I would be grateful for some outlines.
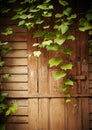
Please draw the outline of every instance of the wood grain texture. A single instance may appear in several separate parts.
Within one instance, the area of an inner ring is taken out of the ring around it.
[[[64,105],[64,100],[62,99],[54,99],[56,98],[50,100],[50,130],[65,130],[65,122],[64,124],[65,118]]]

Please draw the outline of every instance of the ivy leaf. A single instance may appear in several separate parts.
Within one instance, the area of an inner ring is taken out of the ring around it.
[[[60,26],[60,27],[62,34],[66,33],[68,31],[69,27],[67,25],[63,24]]]
[[[71,102],[71,98],[67,98],[66,100],[66,104],[67,103]]]
[[[55,51],[59,50],[59,46],[57,45],[50,44],[49,46],[46,46],[46,48],[48,51],[52,50],[50,51]]]
[[[69,70],[67,69],[71,70],[73,66],[72,64],[64,64],[66,65],[62,65],[61,68],[63,70]]]
[[[66,76],[66,73],[65,72],[61,72],[57,71],[54,76],[55,79],[57,80]]]
[[[1,42],[0,40],[0,45],[7,45],[9,43],[7,42]]]
[[[69,7],[67,8],[63,11],[63,13],[64,15],[69,16],[71,14],[72,10],[73,9]]]
[[[59,0],[59,3],[64,6],[67,6],[68,4],[68,2],[64,0]]]
[[[59,88],[64,92],[67,91],[68,87],[67,85],[64,85]]]
[[[25,20],[21,20],[18,24],[18,26],[22,26],[25,25],[26,21],[25,23]]]
[[[87,30],[88,30],[92,29],[92,27],[90,26],[83,26],[85,27],[80,27],[79,30],[83,32]]]
[[[35,38],[44,36],[46,32],[42,30],[38,30],[34,32],[34,36],[33,37]]]
[[[68,40],[75,40],[75,37],[72,35],[68,35],[66,36]]]
[[[11,35],[13,32],[12,28],[8,27],[9,28],[6,28],[5,32],[2,32],[3,35],[8,36],[6,35]]]
[[[74,19],[78,16],[76,14],[72,14],[71,16],[66,19],[68,20]]]
[[[68,79],[66,80],[65,81],[65,85],[69,85],[73,86],[74,84],[74,82],[72,80]]]
[[[3,74],[2,77],[4,79],[6,79],[10,77],[10,74]]]
[[[70,49],[65,49],[61,50],[62,52],[62,53],[70,55],[72,55],[72,50]]]
[[[4,100],[8,95],[8,93],[1,93],[0,96],[0,102],[4,101]]]
[[[55,38],[54,41],[56,43],[59,45],[62,45],[65,41],[66,40],[63,36],[60,40],[60,38]]]
[[[61,18],[63,15],[59,13],[58,12],[55,16],[55,18]]]
[[[41,51],[35,51],[33,52],[34,56],[39,57],[41,55]]]
[[[0,67],[1,67],[5,65],[5,61],[0,61]]]
[[[49,61],[50,67],[57,66],[62,62],[64,61],[61,59],[51,58]]]
[[[5,7],[1,9],[1,11],[4,15],[4,13],[7,13],[11,10]]]
[[[49,41],[43,41],[42,44],[43,47],[48,46],[52,43],[54,42],[51,40],[47,40]]]

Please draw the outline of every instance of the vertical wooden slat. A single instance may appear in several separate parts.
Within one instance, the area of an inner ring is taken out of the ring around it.
[[[39,130],[49,130],[48,125],[48,120],[49,122],[48,118],[49,114],[48,116],[48,108],[49,110],[48,101],[50,100],[46,99],[39,99]]]
[[[81,121],[82,121],[81,116],[81,101],[78,99],[72,99],[71,103],[66,104],[68,105],[67,108],[67,129],[70,130],[82,130]]]
[[[38,130],[38,99],[28,99],[29,106],[28,109],[29,116],[28,119],[29,123],[28,124],[28,130]]]
[[[89,103],[88,98],[82,98],[82,117],[83,121],[82,119],[83,125],[83,130],[89,130]]]
[[[64,105],[64,99],[58,99],[54,98],[50,100],[50,130],[65,130],[65,122],[64,124],[65,118]]]
[[[43,51],[42,52],[42,53],[40,57],[38,59],[38,77],[39,91],[38,89],[39,93],[40,94],[48,94],[49,92],[49,82],[48,69],[48,54],[45,50]]]
[[[37,74],[37,58],[32,55],[33,51],[34,51],[32,46],[35,41],[33,38],[33,37],[32,33],[34,32],[28,32],[28,90],[29,94],[37,93],[37,81],[38,83],[37,79],[38,75]]]

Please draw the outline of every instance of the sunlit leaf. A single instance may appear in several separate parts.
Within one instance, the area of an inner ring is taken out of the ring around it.
[[[64,85],[60,87],[60,90],[64,91],[63,92],[67,91],[68,87],[67,85]]]
[[[6,36],[8,35],[11,35],[13,33],[13,29],[9,27],[4,30],[6,31],[1,33]]]
[[[65,72],[61,72],[57,71],[54,75],[54,78],[57,80],[66,76],[66,73]]]
[[[71,14],[72,10],[73,9],[69,7],[67,8],[63,11],[63,13],[64,15],[69,16]]]
[[[6,79],[10,77],[10,74],[3,74],[2,77],[4,79]]]
[[[74,84],[74,82],[72,80],[68,79],[66,80],[65,81],[65,85],[69,85],[73,86]]]
[[[61,59],[55,58],[51,58],[49,61],[50,67],[57,66],[64,61]]]
[[[0,61],[0,67],[1,67],[5,65],[5,61]]]
[[[63,70],[69,70],[67,69],[71,70],[73,66],[72,64],[64,64],[66,65],[62,65],[61,68]]]
[[[39,57],[41,55],[41,51],[34,51],[33,53],[35,57]]]
[[[51,40],[46,40],[48,41],[43,41],[42,44],[43,47],[48,46],[54,42]]]

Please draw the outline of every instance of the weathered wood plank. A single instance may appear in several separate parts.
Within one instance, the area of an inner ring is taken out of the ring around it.
[[[89,102],[88,98],[82,98],[82,111],[83,115],[82,113],[83,125],[83,130],[89,130]],[[91,111],[92,113],[92,110]]]
[[[82,126],[81,122],[82,120],[81,113],[82,115],[81,110],[81,99],[78,99],[72,98],[70,103],[67,104],[67,114],[66,112],[67,116],[67,122],[66,126],[67,124],[67,129],[70,130],[72,129],[77,130],[82,130]],[[69,116],[69,121],[68,119]],[[71,124],[72,121],[72,126]]]
[[[16,67],[2,67],[1,71],[0,69],[0,74],[6,74],[4,73],[15,74],[27,74],[28,73],[27,68],[28,67],[24,67],[18,66]]]
[[[28,99],[7,99],[7,102],[10,106],[14,104],[18,104],[18,107],[28,107]]]
[[[16,91],[17,90],[21,91],[26,90],[28,90],[28,83],[3,83],[1,87],[3,90],[10,90],[14,91],[15,90]]]
[[[49,79],[49,75],[48,71],[49,73],[48,66],[48,52],[47,52],[44,50],[42,54],[38,59],[38,80],[39,84],[38,82],[39,88],[39,94],[43,93],[44,94],[49,93],[49,81],[48,83]]]
[[[49,121],[48,123],[49,117],[48,118],[49,115],[49,110],[48,112],[49,104],[49,100],[47,99],[39,99],[39,129],[46,130],[50,129],[49,128]]]
[[[50,100],[50,116],[49,114],[50,118],[50,130],[62,130],[60,129],[65,130],[65,125],[64,121],[65,123],[65,118],[64,105],[64,99],[54,99],[56,98]]]
[[[28,115],[28,107],[19,107],[17,111],[16,112],[11,114],[12,115],[20,115],[24,116]]]
[[[22,124],[16,123],[14,124],[7,124],[6,126],[6,130],[28,130],[28,124]]]
[[[18,58],[22,58],[23,57],[24,58],[28,56],[27,50],[12,50],[12,51],[5,55],[2,56],[4,57],[15,58],[13,57]]]
[[[7,79],[3,79],[3,82],[27,82],[28,80],[28,75],[10,75],[12,76]]]
[[[25,42],[10,42],[5,46],[13,48],[13,51],[15,49],[19,49],[24,50],[22,49],[27,49],[27,43]]]
[[[27,65],[27,58],[4,58],[3,60],[5,61],[6,65],[6,66],[10,66],[23,65],[23,66]]]
[[[9,123],[28,123],[28,117],[26,116],[10,116],[7,121]]]
[[[38,99],[29,99],[28,102],[29,102],[28,113],[30,113],[29,116],[28,121],[29,119],[28,130],[35,130],[39,129],[38,124]]]
[[[1,91],[4,92],[8,93],[8,98],[28,98],[28,91]]]
[[[25,41],[26,43],[27,39],[27,33],[15,33],[11,35],[6,37],[4,35],[0,36],[0,40],[3,41],[9,41],[7,42],[12,41],[16,41],[20,42],[18,41],[22,42],[23,41],[24,42]]]
[[[5,25],[5,26],[0,24],[0,32],[4,32],[4,30],[8,27],[12,28],[13,29],[13,33],[17,32],[16,33],[22,32],[20,33],[27,32],[27,29],[16,25]],[[7,22],[8,17],[6,20]],[[10,22],[12,22],[11,20]],[[0,21],[0,23],[1,23],[1,22]]]

